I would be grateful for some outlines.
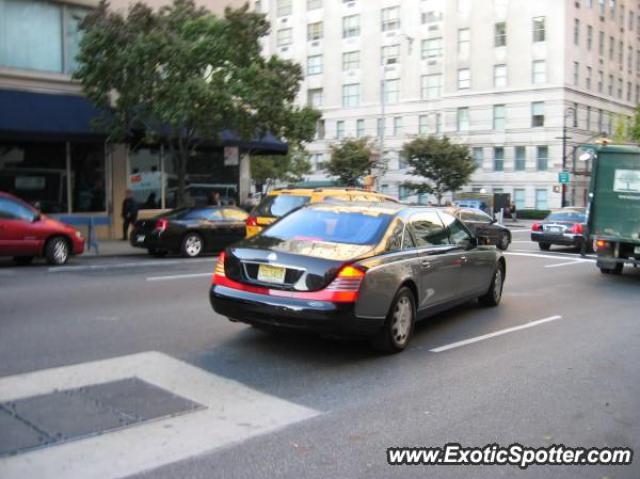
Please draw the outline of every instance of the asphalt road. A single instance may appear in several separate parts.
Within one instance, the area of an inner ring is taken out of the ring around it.
[[[420,323],[408,350],[396,356],[378,356],[364,343],[291,335],[274,336],[229,321],[212,313],[207,294],[215,259],[77,258],[66,267],[53,269],[43,265],[17,268],[5,261],[0,262],[0,399],[11,392],[1,390],[4,377],[29,383],[30,372],[41,372],[44,379],[79,365],[153,351],[198,368],[217,381],[231,380],[241,394],[259,394],[265,418],[271,417],[270,401],[283,406],[286,421],[255,425],[255,431],[235,436],[225,431],[198,432],[195,453],[163,459],[162,447],[139,439],[132,453],[160,447],[128,469],[127,459],[109,458],[110,447],[101,453],[114,467],[94,465],[97,478],[129,471],[144,477],[246,478],[351,477],[383,478],[398,477],[515,477],[640,478],[640,457],[631,466],[532,466],[523,471],[514,466],[388,466],[385,451],[392,446],[442,446],[450,441],[470,446],[522,444],[535,447],[556,444],[590,447],[627,446],[640,451],[640,270],[626,269],[622,277],[601,275],[592,261],[560,247],[544,254],[528,241],[528,234],[521,229],[507,254],[507,279],[501,306],[489,309],[470,303]],[[257,411],[234,406],[234,395],[213,395],[221,411],[233,410],[235,424]],[[174,420],[177,442],[188,436],[187,415]],[[42,450],[20,455],[48,461]],[[118,441],[119,432],[103,434],[102,441]],[[80,446],[72,444],[48,447],[55,459],[55,450]],[[15,470],[0,458],[0,473]],[[286,417],[287,409],[305,411]]]

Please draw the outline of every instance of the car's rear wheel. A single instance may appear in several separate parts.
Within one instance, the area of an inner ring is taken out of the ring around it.
[[[489,288],[487,292],[483,295],[478,298],[480,303],[486,306],[497,306],[501,300],[504,282],[504,269],[500,263],[496,268]]]
[[[197,233],[187,233],[183,239],[181,246],[181,254],[186,257],[195,257],[199,256],[202,252],[204,248],[204,242],[202,237]]]
[[[508,234],[507,233],[503,233],[500,237],[497,246],[500,250],[507,250],[509,246],[510,242],[510,239]]]
[[[45,257],[48,263],[54,265],[61,265],[66,263],[69,257],[70,252],[69,243],[64,237],[54,237],[47,242],[45,248]]]
[[[14,262],[18,265],[27,265],[31,264],[34,258],[33,256],[17,256],[19,257],[14,257]]]
[[[412,335],[414,329],[416,313],[415,299],[411,290],[406,287],[402,287],[396,294],[385,322],[382,328],[379,332],[372,340],[372,346],[378,350],[387,353],[396,353],[405,349]]]
[[[550,250],[551,244],[549,243],[543,242],[539,242],[539,246],[540,250],[546,251]]]

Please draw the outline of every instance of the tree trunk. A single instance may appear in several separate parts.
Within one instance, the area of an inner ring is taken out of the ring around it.
[[[175,152],[177,155],[177,178],[176,207],[193,206],[187,204],[186,191],[186,185],[187,163],[189,156],[189,152],[183,140],[179,137],[178,142],[178,148]]]

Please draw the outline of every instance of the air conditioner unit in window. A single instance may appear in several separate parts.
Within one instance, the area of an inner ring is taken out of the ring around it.
[[[311,46],[314,47],[318,47],[316,46],[320,45],[320,43],[317,39],[316,41],[311,42]]]
[[[387,59],[386,60],[386,65],[395,65],[397,63],[397,59],[395,58],[389,58]]]
[[[288,51],[288,47],[281,47],[280,49],[280,53],[281,52],[283,53]]]

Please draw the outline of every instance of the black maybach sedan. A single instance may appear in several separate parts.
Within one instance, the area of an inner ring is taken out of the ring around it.
[[[135,247],[146,248],[151,255],[163,256],[169,253],[179,253],[186,257],[196,257],[202,254],[218,252],[227,246],[243,238],[245,234],[245,221],[248,215],[245,211],[233,206],[211,207],[174,209],[150,219],[138,220],[130,236],[130,242]]]
[[[259,234],[228,247],[219,257],[212,280],[210,299],[213,309],[229,319],[271,329],[284,328],[307,330],[330,336],[356,336],[370,338],[375,347],[386,352],[398,352],[405,348],[413,332],[415,321],[437,312],[476,298],[485,305],[494,306],[500,302],[506,270],[505,260],[496,247],[481,245],[460,220],[441,210],[392,204],[333,204],[319,203],[302,208],[281,219]]]

